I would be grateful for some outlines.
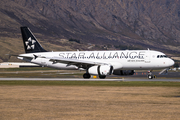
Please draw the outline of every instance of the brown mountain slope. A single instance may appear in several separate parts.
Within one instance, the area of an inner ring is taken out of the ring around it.
[[[58,40],[64,38],[66,39],[73,38],[80,40],[82,44],[92,43],[95,44],[106,45],[110,44],[118,46],[122,46],[126,45],[131,46],[137,46],[143,49],[149,48],[163,51],[169,53],[179,53],[180,37],[180,11],[179,7],[180,5],[180,1],[176,0],[168,0],[164,1],[154,0],[112,0],[114,1],[106,0],[47,0],[0,0],[0,37],[20,38],[20,33],[19,26],[29,26],[33,32],[38,34],[38,38],[42,41],[49,42],[49,43],[56,44],[54,40]],[[1,43],[4,39],[0,39]],[[0,48],[3,49],[3,46]]]

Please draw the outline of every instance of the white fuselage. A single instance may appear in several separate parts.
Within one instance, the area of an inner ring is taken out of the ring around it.
[[[61,63],[59,62],[55,63],[49,59],[55,57],[67,59],[71,59],[81,61],[90,61],[90,62],[106,64],[113,66],[114,71],[115,70],[132,70],[145,69],[149,70],[156,69],[167,68],[173,65],[174,61],[169,58],[166,57],[164,53],[156,51],[148,50],[120,50],[116,51],[74,51],[54,52],[46,52],[36,53],[22,54],[17,58],[30,62],[44,66],[56,68],[61,69],[80,69],[77,66],[70,63],[66,64],[67,63]],[[36,57],[33,56],[38,56]]]

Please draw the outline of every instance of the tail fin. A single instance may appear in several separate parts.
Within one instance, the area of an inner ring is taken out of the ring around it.
[[[26,53],[31,53],[44,52],[48,52],[46,50],[42,48],[42,47],[33,34],[28,27],[21,27],[22,39],[23,39],[24,47]]]

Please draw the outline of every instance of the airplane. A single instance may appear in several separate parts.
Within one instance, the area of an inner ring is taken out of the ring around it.
[[[135,72],[135,70],[148,70],[161,69],[168,68],[174,65],[174,61],[166,56],[164,53],[158,51],[150,50],[122,50],[100,51],[70,51],[50,52],[46,51],[41,45],[28,27],[24,26],[25,27],[20,27],[25,51],[25,54],[19,54],[18,59],[19,59],[46,67],[57,68],[55,69],[72,70],[82,70],[86,71],[83,75],[83,79],[87,79],[91,78],[91,75],[95,75],[99,76],[100,80],[106,78],[106,76],[111,75],[133,75]],[[153,75],[150,71],[147,77],[149,78],[147,79],[153,79]]]

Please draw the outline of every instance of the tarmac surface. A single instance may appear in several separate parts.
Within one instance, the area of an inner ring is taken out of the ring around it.
[[[28,71],[21,71],[17,73],[18,72],[4,72],[0,73],[0,74],[4,74],[6,73],[6,76],[4,77],[0,77],[0,81],[6,80],[9,81],[16,81],[20,80],[29,81],[167,81],[180,82],[180,72],[170,72],[167,74],[163,75],[159,75],[159,72],[153,72],[153,75],[157,78],[152,79],[148,79],[147,77],[147,73],[145,72],[136,72],[134,75],[126,76],[127,75],[123,76],[111,75],[106,77],[105,79],[93,78],[93,76],[89,79],[83,79],[81,75],[77,77],[74,77],[74,73],[60,73],[55,71],[54,73],[50,73],[47,77],[44,77],[44,75],[47,75],[49,71],[46,71],[42,73],[41,72],[42,76],[36,77],[23,77],[25,76],[24,73],[28,73],[33,74]],[[57,74],[68,74],[68,79],[67,76],[62,76],[50,77]],[[9,74],[15,74],[17,75],[20,74],[20,76],[13,77],[15,76],[8,77]],[[32,71],[36,73],[38,72],[36,71]]]
[[[172,79],[168,78],[156,79],[152,79],[138,78],[140,79],[136,78],[130,78],[114,79],[91,79],[75,78],[0,78],[0,81],[5,81],[3,80],[10,81],[16,81],[20,80],[29,81],[167,81],[172,82],[170,81],[175,82],[180,82],[180,79],[172,78],[174,79],[170,78]]]

